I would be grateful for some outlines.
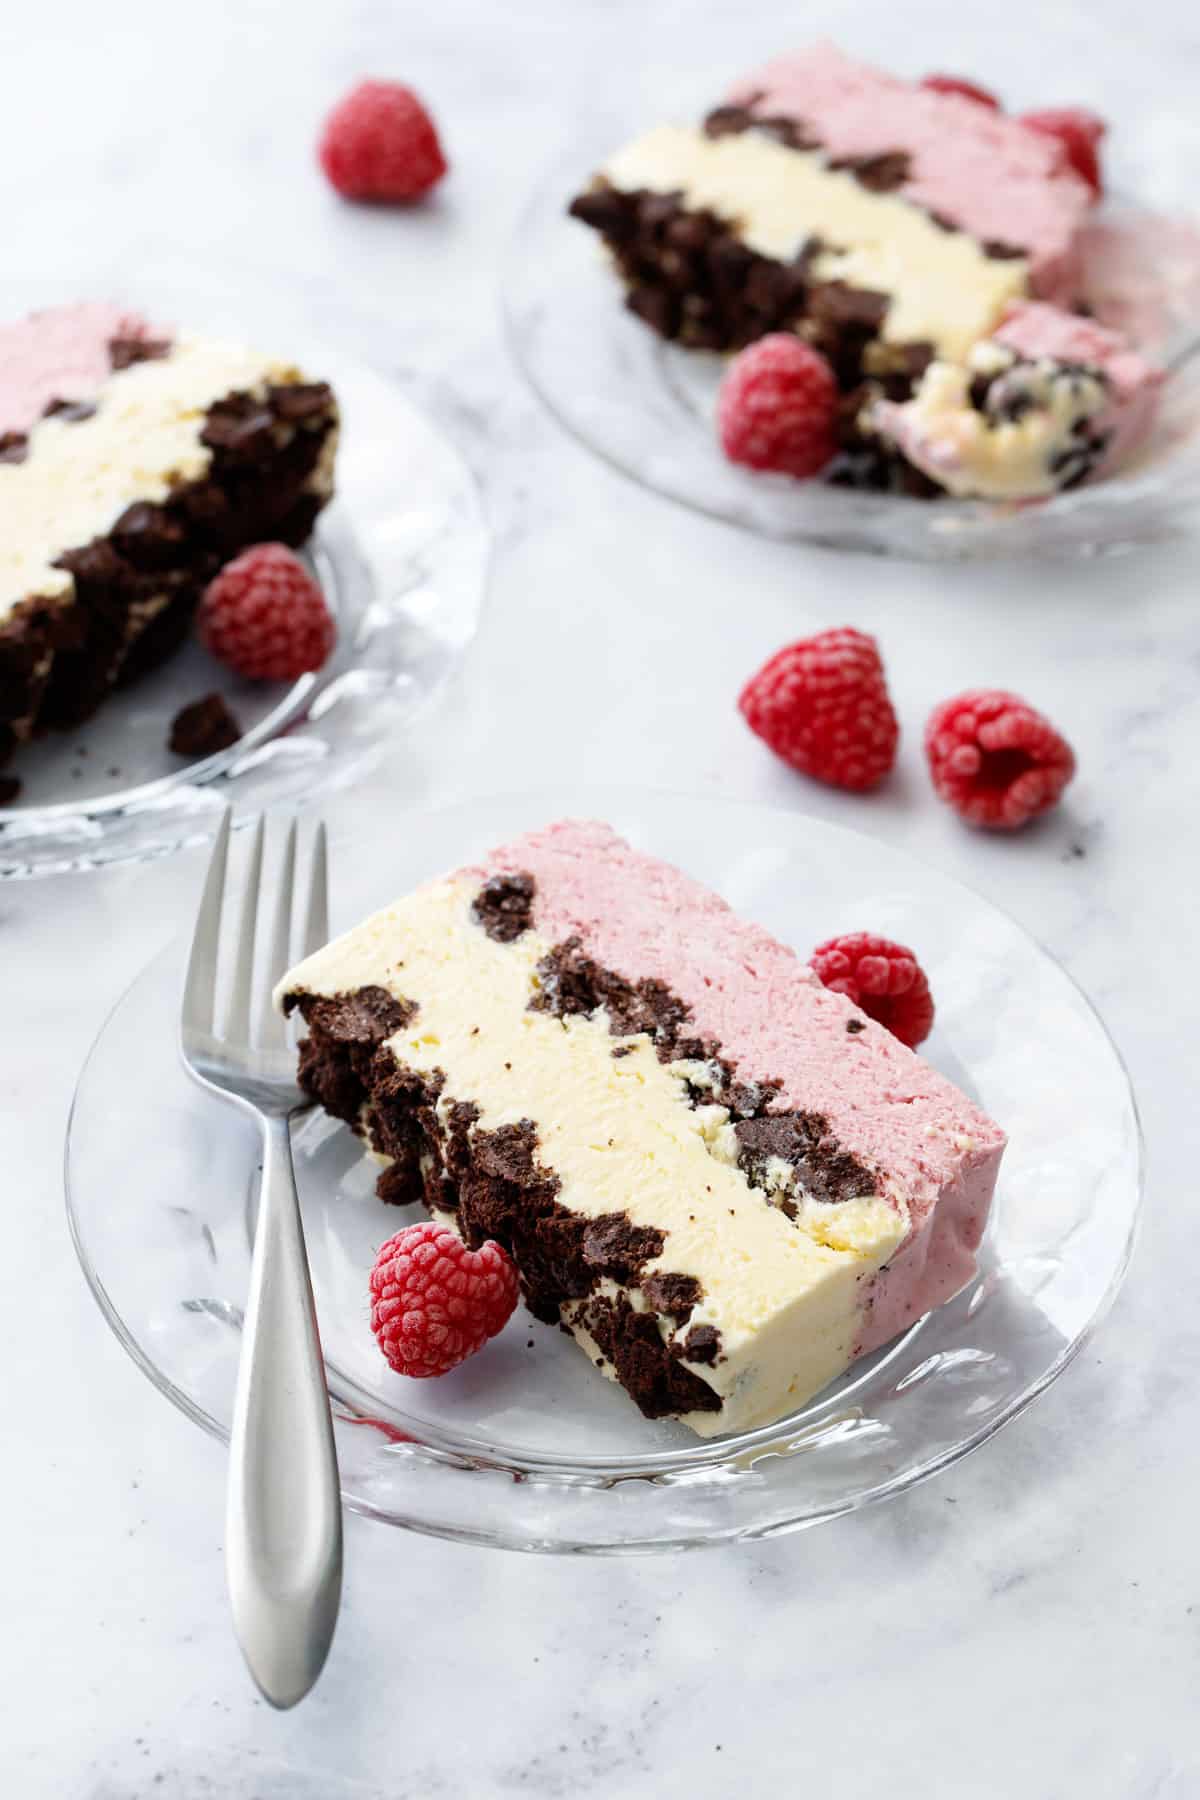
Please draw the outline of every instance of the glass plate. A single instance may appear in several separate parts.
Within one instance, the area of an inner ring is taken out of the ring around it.
[[[0,878],[46,874],[159,855],[209,835],[226,801],[245,811],[310,799],[355,780],[403,725],[439,692],[476,632],[485,590],[487,535],[474,479],[450,440],[392,382],[335,350],[311,345],[297,359],[333,384],[343,414],[335,499],[322,513],[305,554],[338,620],[338,644],[325,669],[292,685],[241,681],[191,640],[159,669],[112,696],[96,716],[73,732],[49,734],[20,750],[10,766],[23,782],[20,801],[0,813]],[[245,731],[236,746],[186,765],[166,748],[170,724],[179,707],[211,691],[221,692]]]
[[[668,344],[624,308],[621,288],[594,233],[566,216],[567,205],[620,140],[619,132],[596,143],[592,154],[577,147],[545,176],[525,210],[505,259],[502,298],[510,343],[518,364],[547,409],[577,441],[641,484],[693,509],[768,536],[922,558],[981,558],[1010,553],[1075,554],[1127,548],[1182,525],[1200,497],[1200,356],[1186,359],[1168,384],[1156,432],[1135,461],[1113,477],[1032,506],[868,494],[738,468],[723,457],[714,434],[715,400],[726,359]],[[1167,223],[1130,202],[1108,201],[1089,231],[1087,264],[1097,312],[1123,325],[1135,323],[1147,348],[1176,357],[1200,336],[1200,238],[1185,224]]]
[[[966,1291],[788,1418],[764,1428],[703,1443],[673,1422],[651,1423],[556,1330],[533,1323],[523,1309],[482,1353],[439,1381],[408,1381],[387,1369],[368,1329],[367,1274],[378,1245],[409,1218],[374,1199],[375,1167],[346,1128],[313,1113],[295,1131],[295,1159],[334,1410],[345,1503],[361,1513],[434,1535],[525,1550],[619,1552],[687,1547],[796,1530],[900,1492],[981,1445],[1059,1375],[1109,1305],[1126,1267],[1140,1199],[1140,1136],[1134,1103],[1122,1063],[1095,1012],[1057,963],[1004,914],[967,889],[866,836],[767,808],[618,790],[547,792],[461,804],[374,839],[333,845],[335,916],[341,925],[511,834],[572,811],[606,817],[636,843],[681,864],[802,952],[837,930],[871,927],[917,946],[937,994],[938,1022],[928,1056],[1007,1126],[1010,1137],[979,1274]],[[216,1436],[227,1437],[249,1271],[257,1138],[251,1128],[187,1080],[174,1050],[184,948],[181,943],[147,967],[105,1024],[81,1075],[67,1136],[68,1209],[78,1253],[97,1300],[132,1357],[173,1402]]]

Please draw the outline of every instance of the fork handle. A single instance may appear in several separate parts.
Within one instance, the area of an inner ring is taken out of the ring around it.
[[[249,1669],[265,1697],[278,1708],[293,1706],[314,1684],[324,1663],[336,1623],[342,1580],[342,1514],[334,1436],[294,1174],[288,1118],[262,1117],[263,1163],[251,1277],[231,1434],[226,1523],[226,1570],[235,1630]]]

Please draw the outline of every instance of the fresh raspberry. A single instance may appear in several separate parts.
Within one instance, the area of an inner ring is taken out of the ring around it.
[[[421,1379],[444,1374],[475,1353],[504,1327],[517,1304],[518,1284],[515,1268],[502,1246],[489,1239],[479,1250],[469,1250],[448,1226],[431,1221],[406,1227],[381,1246],[370,1276],[372,1330],[387,1361],[396,1372]]]
[[[718,398],[717,419],[721,443],[729,460],[755,468],[781,471],[798,478],[814,477],[829,461],[836,450],[835,430],[838,402],[837,382],[828,361],[818,352],[787,331],[766,335],[735,356],[722,382]]]
[[[447,165],[434,123],[421,100],[411,89],[399,83],[367,80],[354,87],[328,115],[318,145],[318,156],[325,173],[338,192],[350,199],[400,203],[416,199],[431,189],[446,172]]]
[[[809,961],[824,986],[847,997],[909,1047],[914,1048],[928,1036],[934,1019],[934,1005],[927,978],[911,950],[879,935],[858,931],[835,937],[818,946]]]
[[[1103,192],[1099,147],[1107,131],[1107,125],[1098,115],[1084,108],[1058,108],[1034,111],[1020,115],[1019,122],[1036,131],[1057,138],[1064,147],[1069,165],[1087,182],[1097,200]]]
[[[937,73],[924,76],[919,85],[926,89],[940,93],[958,95],[993,110],[1002,111],[999,100],[989,91],[966,79],[956,76]]]
[[[778,651],[744,687],[737,704],[752,730],[792,767],[832,785],[861,792],[878,784],[893,766],[899,733],[875,639],[852,628],[842,626],[796,642]]]
[[[1014,829],[1056,805],[1075,771],[1074,753],[1052,724],[1017,696],[1003,691],[981,690],[967,692],[939,704],[927,722],[924,742],[936,793],[972,824],[995,829]]]
[[[201,640],[212,654],[237,673],[251,679],[293,680],[322,666],[334,645],[336,630],[321,590],[298,559],[284,544],[268,543],[251,547],[227,564],[207,587],[196,618]]]

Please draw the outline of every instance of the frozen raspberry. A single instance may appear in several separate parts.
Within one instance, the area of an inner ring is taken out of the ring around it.
[[[434,123],[419,97],[409,88],[396,82],[362,81],[342,99],[327,118],[318,145],[319,161],[336,191],[351,199],[387,202],[412,201],[430,190],[445,174],[447,166]]]
[[[449,1227],[430,1221],[405,1228],[381,1246],[370,1276],[372,1330],[387,1361],[396,1372],[418,1378],[442,1375],[476,1352],[505,1326],[517,1303],[518,1283],[515,1268],[502,1246],[489,1239],[479,1250],[469,1250]]]
[[[909,1047],[914,1048],[928,1036],[934,1019],[934,1005],[927,978],[911,950],[884,937],[862,931],[832,938],[815,949],[809,962],[824,986],[847,997]]]
[[[1057,138],[1063,145],[1070,166],[1087,182],[1095,197],[1099,198],[1103,191],[1099,150],[1108,126],[1098,115],[1084,108],[1059,108],[1034,111],[1020,115],[1020,123],[1043,134]]]
[[[970,823],[994,829],[1014,829],[1056,805],[1075,771],[1075,754],[1053,726],[1019,697],[1003,691],[981,690],[966,692],[939,705],[926,723],[925,746],[935,790]]]
[[[929,74],[922,78],[919,86],[940,93],[958,95],[993,110],[1001,110],[1000,101],[987,90],[964,78],[943,74]]]
[[[291,680],[322,667],[333,646],[337,631],[321,591],[298,558],[283,544],[267,543],[249,548],[225,566],[205,591],[197,616],[199,634],[207,649],[229,668],[250,679]]]
[[[740,352],[731,363],[720,388],[717,411],[718,431],[726,455],[734,462],[806,478],[816,475],[834,455],[838,392],[835,376],[826,358],[789,332],[770,333]]]
[[[792,767],[832,785],[858,791],[876,786],[894,765],[899,733],[875,639],[852,628],[842,626],[796,642],[778,651],[744,687],[737,704],[752,730]]]

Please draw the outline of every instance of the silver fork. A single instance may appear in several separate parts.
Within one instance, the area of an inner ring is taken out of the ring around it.
[[[266,920],[262,888],[264,819],[256,821],[240,914],[224,934],[234,958],[231,997],[223,1029],[217,1021],[217,979],[231,822],[227,808],[214,844],[193,938],[182,1007],[180,1042],[185,1068],[201,1086],[260,1121],[263,1157],[256,1232],[230,1443],[226,1522],[226,1568],[235,1632],[250,1670],[263,1695],[278,1708],[291,1707],[309,1691],[323,1667],[336,1623],[342,1579],[342,1516],[334,1437],[292,1161],[289,1120],[310,1103],[297,1084],[287,1025],[271,1005],[271,990],[288,968],[296,865],[297,825],[289,826],[269,939],[255,983],[255,942]],[[327,855],[324,825],[317,825],[299,953],[307,956],[328,938]]]

